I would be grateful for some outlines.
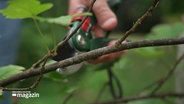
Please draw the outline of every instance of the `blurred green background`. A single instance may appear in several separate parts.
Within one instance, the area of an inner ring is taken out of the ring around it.
[[[144,87],[161,78],[169,71],[174,64],[176,60],[176,47],[172,46],[167,47],[151,48],[137,49],[129,50],[129,52],[121,57],[117,61],[110,63],[98,64],[100,65],[85,64],[80,71],[74,74],[68,76],[64,76],[60,75],[55,72],[50,73],[45,75],[45,76],[36,89],[31,92],[37,92],[41,95],[39,98],[33,98],[27,99],[23,98],[17,100],[18,104],[62,104],[65,98],[72,93],[74,93],[73,97],[69,100],[68,104],[80,104],[93,103],[97,98],[99,92],[102,87],[108,80],[107,73],[105,69],[107,64],[111,65],[113,70],[120,80],[123,87],[124,92],[124,96],[130,96],[138,94]],[[129,40],[134,41],[146,39],[154,39],[171,37],[176,37],[180,35],[184,30],[184,26],[181,21],[182,13],[184,13],[184,0],[161,0],[161,3],[158,8],[154,11],[153,16],[148,19],[139,27],[137,31],[128,38]],[[28,68],[37,60],[41,58],[47,52],[43,45],[42,40],[39,34],[33,21],[29,19],[25,19],[23,22],[20,45],[19,54],[17,60],[17,64]],[[149,6],[153,0],[123,0],[123,1],[117,11],[119,23],[117,27],[110,36],[112,38],[119,38],[125,31],[131,27],[133,23],[138,17],[142,15]],[[52,38],[53,34],[57,35],[56,36],[56,41],[59,42],[65,34],[67,32],[67,28],[62,26],[44,23],[39,22],[39,26],[45,35],[45,40],[47,45],[52,49],[54,45]],[[53,8],[45,13],[41,14],[42,16],[47,17],[57,17],[63,15],[67,15],[67,1],[63,0],[40,0],[43,2],[50,2],[54,4]],[[170,78],[159,91],[162,92],[171,92],[175,90],[175,84],[174,77]],[[152,100],[142,100],[138,102],[132,102],[127,104],[167,104],[167,102],[160,100]],[[112,98],[109,91],[108,86],[99,101],[104,101],[111,100]],[[35,78],[31,78],[26,81],[22,82],[16,86],[28,86],[34,82]],[[148,94],[152,89],[148,89],[144,91],[143,90],[142,94]],[[174,103],[174,99],[167,99],[172,103]]]

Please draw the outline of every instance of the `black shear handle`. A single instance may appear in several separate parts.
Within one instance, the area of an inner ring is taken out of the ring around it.
[[[123,95],[123,90],[120,82],[116,75],[113,73],[111,68],[110,68],[107,70],[109,78],[109,83],[110,91],[112,95],[112,96],[114,99],[118,99],[122,97]],[[118,90],[116,91],[115,92],[116,89],[114,83],[116,84]]]

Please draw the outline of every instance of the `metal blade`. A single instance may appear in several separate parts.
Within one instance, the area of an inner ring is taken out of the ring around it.
[[[67,41],[67,43],[60,47],[59,46],[57,50],[57,54],[54,58],[53,56],[53,60],[58,61],[60,61],[74,56],[78,54],[75,49],[71,47],[69,43]],[[83,61],[82,63],[71,65],[67,67],[61,68],[57,68],[56,71],[61,74],[66,75],[72,74],[76,72],[80,69],[83,64]]]
[[[74,56],[76,52],[74,48],[72,48],[68,42],[62,46],[57,48],[57,54],[54,58],[53,56],[53,60],[58,61],[65,60],[63,59],[69,58]]]

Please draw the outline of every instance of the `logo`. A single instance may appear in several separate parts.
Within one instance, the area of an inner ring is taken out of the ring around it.
[[[32,93],[31,91],[12,91],[12,97],[17,98],[27,98],[25,99],[32,98],[38,98],[39,97],[39,93],[35,92]]]

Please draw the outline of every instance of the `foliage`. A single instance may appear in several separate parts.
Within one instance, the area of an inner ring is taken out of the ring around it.
[[[180,36],[183,31],[184,33],[184,24],[180,22],[172,24],[162,24],[156,25],[156,26],[152,28],[151,33],[148,34],[146,38],[149,39],[155,39],[170,38],[174,38],[179,36],[179,34]]]
[[[2,89],[0,89],[0,97],[1,97],[3,93]]]
[[[0,67],[0,80],[4,79],[18,73],[22,72],[25,68],[21,66],[13,65],[6,65],[8,66],[4,66]]]
[[[180,22],[177,22],[173,24],[159,24],[155,26],[151,29],[151,32],[146,35],[145,39],[157,39],[172,38],[176,38],[180,36],[184,31],[184,24]],[[159,57],[164,54],[165,54],[164,51],[159,48],[155,47],[149,47],[147,48],[143,48],[137,49],[135,50],[137,54],[138,54],[149,57]]]
[[[36,0],[13,0],[8,2],[8,7],[6,9],[2,10],[1,9],[1,14],[2,12],[4,16],[5,15],[8,18],[17,18],[21,19],[28,18],[34,18],[39,14],[49,9],[53,6],[51,3],[41,4],[40,1]]]
[[[103,85],[108,80],[106,70],[104,70],[108,67],[112,67],[113,71],[117,74],[123,86],[125,96],[134,95],[137,91],[141,89],[146,85],[150,84],[150,82],[154,81],[161,77],[171,67],[175,60],[175,50],[171,47],[167,48],[147,48],[137,49],[133,51],[130,50],[127,54],[123,55],[120,59],[115,61],[111,63],[107,63],[98,65],[92,65],[88,64],[83,67],[80,71],[72,75],[68,76],[63,76],[55,72],[47,73],[49,74],[44,75],[44,78],[39,85],[35,90],[40,93],[40,99],[31,99],[27,100],[25,99],[21,99],[17,102],[33,103],[32,102],[41,104],[50,103],[59,104],[65,99],[67,95],[77,91],[74,97],[71,101],[71,104],[75,103],[76,104],[86,103],[93,102],[98,93]],[[29,67],[34,62],[45,54],[46,52],[42,47],[40,40],[37,35],[38,34],[35,29],[32,23],[28,20],[25,21],[28,23],[25,23],[23,28],[21,45],[21,49],[19,57],[19,64]],[[41,18],[36,16],[47,9],[51,8],[51,4],[40,4],[38,0],[13,0],[18,2],[22,1],[25,2],[25,5],[29,4],[31,9],[29,2],[35,2],[38,7],[35,8],[41,10],[35,11],[25,11],[28,13],[17,15],[19,14],[14,15],[15,13],[9,9],[2,10],[1,13],[5,14],[8,18],[33,18],[37,19],[41,21],[66,25],[71,17],[65,16],[67,17],[45,18]],[[158,39],[167,37],[177,37],[184,29],[182,23],[177,23],[175,24],[163,24],[155,26],[149,34],[143,38],[150,39]],[[51,27],[44,23],[38,23],[42,31],[44,31],[46,39],[47,45],[51,46],[52,44],[50,34],[54,34],[50,30]],[[10,75],[15,74],[22,71],[23,67],[10,65],[5,68],[8,74],[0,75],[0,79],[5,78]],[[146,100],[141,100],[143,101],[133,102],[128,104],[153,104],[155,103],[160,104],[164,103],[160,101]],[[165,91],[170,91],[174,89],[173,82],[174,84],[173,78],[160,90]],[[66,32],[66,30],[62,30],[61,27],[54,28],[55,34],[58,34],[56,39],[60,40],[62,35]],[[102,98],[103,100],[112,99],[108,88],[106,88]],[[11,6],[15,3],[10,1],[9,6],[15,10],[17,9]],[[4,70],[0,70],[0,73],[7,73],[2,71]],[[24,8],[24,6],[21,6],[17,8]],[[31,59],[27,59],[28,55]],[[86,15],[91,15],[89,14],[83,14]]]
[[[39,0],[13,0],[8,2],[8,7],[0,11],[0,13],[2,13],[6,18],[15,19],[20,19],[31,18],[36,19],[40,21],[49,23],[62,25],[67,26],[73,17],[82,16],[88,16],[92,14],[90,13],[85,13],[70,15],[57,17],[55,18],[47,18],[39,16],[38,16],[39,14],[44,12],[49,9],[54,5],[50,3],[47,3],[41,4]]]
[[[68,26],[68,25],[73,17],[82,16],[89,16],[93,14],[86,12],[88,13],[76,14],[70,15],[57,17],[55,18],[45,18],[37,17],[36,19],[40,20],[38,21],[46,22],[52,24],[57,24],[61,25]]]

